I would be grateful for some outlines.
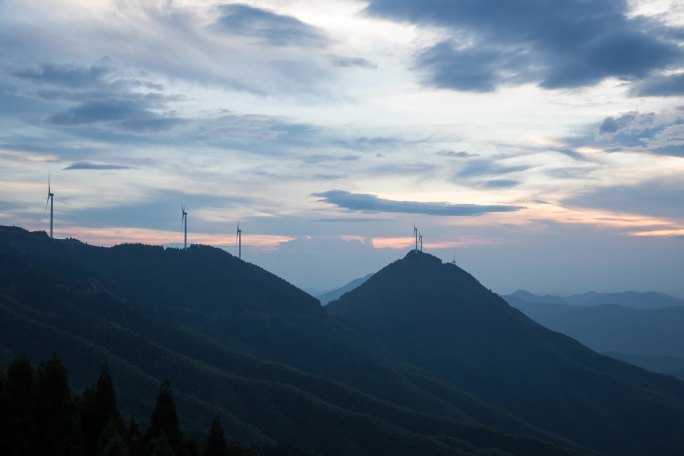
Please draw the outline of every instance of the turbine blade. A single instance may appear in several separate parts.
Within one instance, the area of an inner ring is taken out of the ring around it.
[[[46,213],[47,207],[50,200],[50,196],[48,195],[46,202],[45,208],[44,210],[44,214]]]

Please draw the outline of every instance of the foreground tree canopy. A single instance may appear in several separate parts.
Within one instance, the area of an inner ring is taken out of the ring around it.
[[[227,442],[219,419],[215,417],[206,436],[187,436],[182,432],[169,380],[163,380],[160,385],[156,404],[143,433],[134,417],[126,424],[118,408],[114,385],[107,364],[103,366],[96,383],[79,394],[75,394],[70,390],[67,372],[57,355],[34,368],[27,356],[17,355],[0,377],[0,454],[6,456],[49,455],[60,456],[200,456],[310,454],[303,450],[282,445],[265,448],[250,448],[234,443]]]

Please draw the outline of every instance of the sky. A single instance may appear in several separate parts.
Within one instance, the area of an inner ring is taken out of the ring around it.
[[[211,1],[207,0],[0,0],[0,224],[47,231],[50,217],[45,208],[49,181],[55,196],[55,237],[73,237],[98,245],[140,242],[178,247],[182,241],[181,204],[188,210],[188,242],[214,245],[234,254],[237,223],[243,230],[243,258],[313,292],[335,288],[405,255],[412,245],[414,223],[422,232],[425,251],[462,266],[491,289],[504,294],[517,289],[564,294],[588,291],[653,290],[684,296],[684,4],[676,0],[315,0]]]

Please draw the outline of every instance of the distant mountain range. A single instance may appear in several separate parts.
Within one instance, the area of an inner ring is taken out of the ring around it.
[[[684,440],[684,383],[673,378],[652,373],[594,352],[568,337],[545,328],[511,307],[501,298],[484,287],[472,276],[453,264],[443,264],[438,258],[419,252],[411,252],[406,257],[382,269],[362,285],[329,304],[326,309],[330,314],[338,316],[368,337],[382,344],[399,357],[435,374],[455,385],[540,427],[563,436],[582,445],[609,454],[683,454]]]
[[[105,361],[109,364],[123,413],[144,419],[149,414],[161,378],[170,379],[184,429],[201,433],[218,414],[230,440],[259,445],[283,442],[311,449],[313,455],[461,455],[465,454],[560,455],[586,454],[576,444],[478,397],[434,374],[403,360],[335,318],[328,316],[316,299],[260,268],[240,260],[219,249],[194,245],[185,251],[142,245],[123,245],[110,248],[93,247],[72,239],[54,241],[41,232],[32,233],[19,228],[0,227],[0,363],[6,364],[15,353],[24,353],[37,362],[59,353],[76,390],[87,386]]]
[[[603,305],[616,305],[643,310],[648,310],[679,306],[684,306],[684,299],[677,298],[666,294],[653,292],[639,292],[631,291],[612,293],[599,293],[592,291],[582,294],[566,296],[546,295],[537,295],[524,290],[519,290],[511,294],[504,296],[505,300],[511,298],[521,300],[530,303],[541,303],[562,304],[585,307]]]
[[[683,378],[684,368],[684,308],[678,298],[656,293],[618,293],[602,295],[597,293],[581,295],[579,299],[539,296],[524,292],[517,292],[504,297],[509,304],[518,309],[534,320],[548,328],[570,336],[597,351],[656,372],[665,373]],[[595,305],[581,305],[569,304],[580,301],[585,303],[592,301],[600,303]]]
[[[362,284],[370,278],[374,274],[369,274],[363,277],[358,278],[336,289],[331,290],[317,296],[317,297],[322,304],[326,305],[330,302],[340,298],[344,294],[356,288]]]

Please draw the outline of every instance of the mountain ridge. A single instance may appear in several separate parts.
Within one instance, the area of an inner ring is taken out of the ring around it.
[[[410,252],[407,256],[385,267],[361,286],[329,304],[326,309],[405,359],[448,380],[481,398],[498,405],[538,425],[589,447],[611,454],[677,454],[684,446],[683,438],[666,431],[671,426],[664,417],[676,417],[676,422],[684,426],[684,384],[673,378],[657,375],[596,353],[570,338],[546,329],[507,304],[502,298],[484,287],[471,275],[457,266],[420,252]],[[637,416],[644,410],[660,419],[659,426],[644,426]]]
[[[0,334],[1,353],[21,351],[36,359],[46,358],[57,349],[79,385],[79,378],[91,378],[104,360],[109,360],[112,372],[121,388],[122,408],[140,417],[151,405],[139,400],[137,390],[152,391],[162,377],[172,380],[180,414],[205,429],[212,415],[219,414],[227,432],[249,443],[287,441],[314,448],[322,454],[377,454],[383,448],[397,454],[481,454],[491,447],[517,454],[578,454],[582,452],[567,441],[539,429],[387,353],[323,312],[317,300],[272,274],[217,249],[196,246],[185,251],[130,244],[113,248],[92,247],[74,240],[53,240],[41,234],[0,227],[0,321],[6,330]]]

